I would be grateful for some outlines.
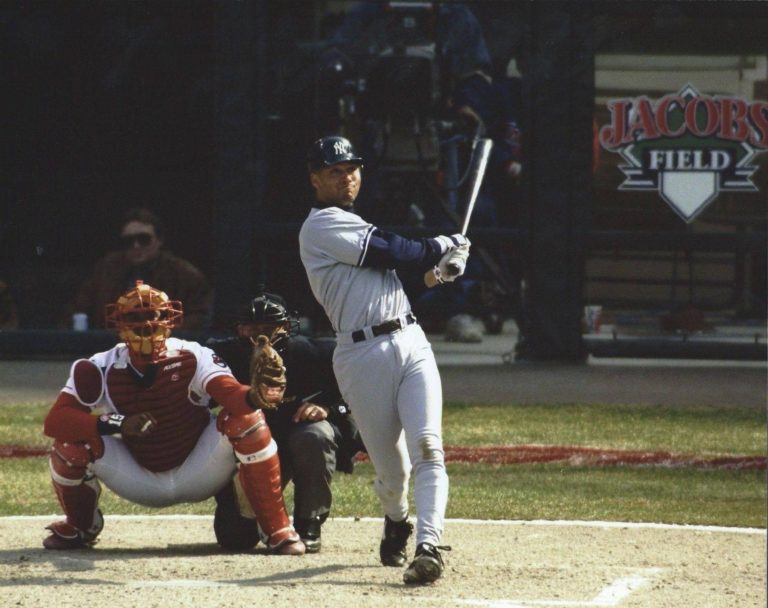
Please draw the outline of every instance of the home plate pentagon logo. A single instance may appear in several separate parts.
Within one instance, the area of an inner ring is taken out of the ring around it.
[[[656,190],[683,220],[690,223],[723,191],[758,192],[751,178],[758,167],[752,164],[754,157],[768,149],[768,101],[749,102],[737,97],[717,95],[702,95],[690,83],[677,93],[666,95],[654,103],[646,96],[612,100],[606,104],[611,114],[611,123],[602,127],[599,134],[601,146],[607,150],[620,154],[627,163],[619,166],[626,178],[618,190]]]

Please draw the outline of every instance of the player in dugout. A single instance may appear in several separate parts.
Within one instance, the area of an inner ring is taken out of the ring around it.
[[[50,535],[42,541],[46,550],[84,549],[95,544],[105,522],[99,507],[100,481],[124,499],[152,508],[205,500],[214,496],[234,479],[248,501],[269,552],[284,555],[302,555],[306,551],[286,512],[280,481],[280,464],[275,441],[256,402],[282,400],[286,380],[279,356],[267,345],[262,351],[273,380],[252,387],[238,383],[225,363],[213,351],[197,343],[170,337],[171,330],[183,320],[182,304],[140,280],[106,309],[107,326],[116,329],[121,342],[107,351],[74,362],[67,381],[44,421],[44,434],[54,439],[49,461],[53,486],[66,519],[49,525]],[[222,408],[217,417],[209,407],[214,399]],[[215,528],[227,525],[227,521],[214,521]]]

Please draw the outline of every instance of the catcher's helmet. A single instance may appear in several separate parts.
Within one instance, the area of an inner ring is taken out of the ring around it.
[[[351,142],[346,138],[339,136],[326,136],[315,141],[310,148],[308,153],[307,160],[311,170],[315,170],[345,162],[352,163],[363,166],[363,159],[358,156]]]
[[[169,299],[167,294],[137,280],[135,287],[127,291],[115,302],[106,306],[106,323],[108,327],[117,329],[119,336],[127,345],[132,353],[144,359],[155,361],[165,352],[165,343],[173,328],[183,321],[183,311],[181,302]]]

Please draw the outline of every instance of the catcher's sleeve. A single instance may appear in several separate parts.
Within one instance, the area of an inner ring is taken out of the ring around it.
[[[63,442],[73,442],[91,441],[99,437],[97,430],[97,416],[92,415],[87,407],[80,404],[74,396],[61,391],[44,420],[43,431],[45,435]]]
[[[256,408],[252,403],[248,395],[251,387],[241,384],[233,376],[227,375],[219,375],[210,380],[206,386],[206,392],[229,413],[233,415],[246,415],[252,413]]]

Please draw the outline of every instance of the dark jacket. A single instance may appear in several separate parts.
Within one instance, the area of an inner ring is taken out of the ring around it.
[[[358,430],[340,393],[332,367],[332,360],[335,343],[332,339],[314,339],[303,336],[290,336],[278,341],[275,347],[282,357],[286,369],[287,383],[284,401],[277,410],[263,410],[273,436],[279,446],[296,424],[290,419],[305,400],[325,407],[329,410],[328,421],[334,428],[337,446],[337,469],[343,472],[352,473],[354,455],[364,449]],[[220,340],[211,339],[205,344],[227,362],[239,382],[250,385],[250,358],[253,348],[252,343],[236,338]]]
[[[209,282],[200,270],[188,261],[162,249],[157,258],[140,267],[133,267],[123,251],[111,252],[97,262],[90,274],[80,287],[75,299],[71,312],[83,312],[89,315],[90,326],[96,328],[105,327],[105,306],[116,301],[119,296],[134,286],[137,279],[165,292],[171,300],[181,300],[184,311],[183,329],[198,329],[208,327],[213,298],[213,291]]]

